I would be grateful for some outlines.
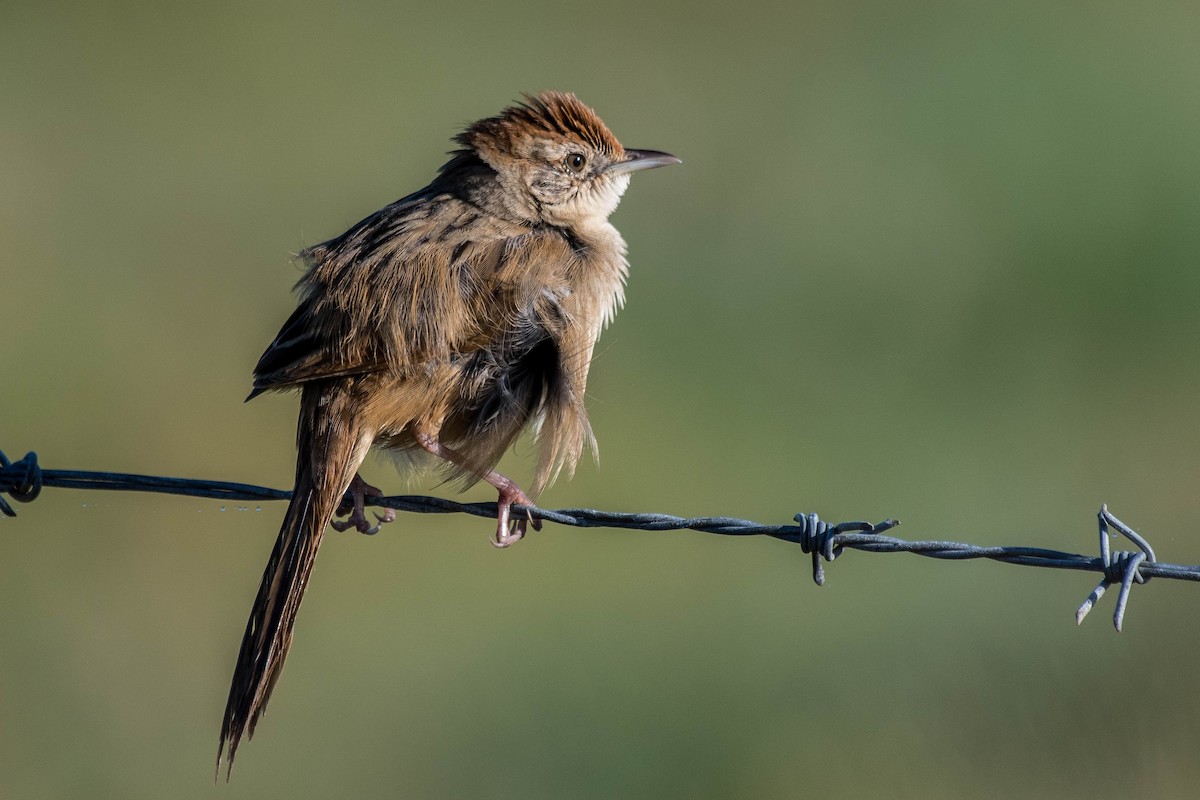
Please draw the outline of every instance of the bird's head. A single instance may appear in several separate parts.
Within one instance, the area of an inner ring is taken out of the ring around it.
[[[525,101],[505,109],[498,115],[473,123],[456,140],[475,153],[496,172],[507,209],[528,220],[563,226],[583,226],[605,220],[617,207],[632,172],[681,162],[677,157],[658,151],[625,149],[591,108],[569,93],[545,92],[535,95],[525,95]]]

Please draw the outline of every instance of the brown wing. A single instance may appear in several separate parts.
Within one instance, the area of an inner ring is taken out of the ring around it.
[[[366,373],[379,368],[380,362],[336,362],[337,350],[323,340],[312,318],[312,302],[302,301],[260,358],[255,368],[253,388],[247,401],[268,390],[292,388],[306,382],[325,377],[335,377]]]
[[[378,211],[333,240],[314,246],[301,254],[310,268],[298,284],[301,302],[257,363],[251,398],[270,389],[287,389],[312,380],[392,369],[400,373],[417,365],[446,359],[479,338],[492,313],[480,291],[487,289],[482,276],[495,273],[515,239],[529,234],[529,229],[481,215],[473,204],[437,190],[435,185]]]

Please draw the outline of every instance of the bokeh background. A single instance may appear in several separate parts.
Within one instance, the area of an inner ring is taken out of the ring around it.
[[[1191,2],[1040,2],[490,3],[6,3],[0,9],[0,445],[12,458],[36,449],[45,467],[126,471],[289,485],[295,398],[275,395],[242,405],[254,361],[293,307],[294,253],[428,181],[459,127],[536,88],[572,89],[596,108],[626,145],[674,151],[685,165],[637,176],[614,220],[631,245],[630,301],[599,347],[589,401],[604,458],[542,497],[545,505],[741,516],[781,524],[803,510],[834,519],[901,517],[900,535],[1094,552],[1100,502],[1150,536],[1163,561],[1198,563],[1200,339],[1200,16]],[[1071,614],[1094,584],[1092,575],[849,553],[817,590],[799,549],[776,541],[550,528],[506,552],[493,551],[482,519],[403,517],[377,538],[329,534],[298,624],[296,647],[256,739],[242,748],[231,785],[212,783],[218,726],[238,641],[283,510],[179,498],[49,490],[0,530],[0,797],[321,797],[656,798],[1192,796],[1200,773],[1198,589],[1166,580],[1135,590],[1122,635],[1111,630],[1112,596],[1078,629]],[[408,487],[380,460],[365,473],[388,491],[447,491],[430,481]],[[505,463],[516,477],[530,474],[528,444]]]

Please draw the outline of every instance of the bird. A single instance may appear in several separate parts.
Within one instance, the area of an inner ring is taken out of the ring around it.
[[[371,214],[341,234],[298,254],[307,271],[297,283],[298,305],[256,364],[249,400],[267,391],[300,390],[294,489],[242,637],[222,723],[217,758],[217,775],[225,757],[228,780],[239,743],[252,736],[281,672],[292,641],[294,623],[326,526],[372,534],[395,517],[390,510],[366,520],[365,499],[382,494],[357,474],[372,446],[391,455],[404,472],[438,467],[465,488],[482,480],[499,492],[493,545],[506,548],[540,525],[527,509],[560,472],[572,473],[584,449],[597,450],[584,402],[590,363],[599,335],[622,306],[628,269],[625,242],[609,220],[635,172],[682,162],[667,152],[624,148],[593,109],[568,92],[528,93],[498,114],[472,123],[454,138],[458,146],[427,186]],[[537,465],[528,494],[494,466],[527,428],[537,441]]]

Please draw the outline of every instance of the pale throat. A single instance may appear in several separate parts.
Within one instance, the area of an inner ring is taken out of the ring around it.
[[[594,183],[580,187],[579,191],[569,200],[557,206],[544,206],[541,211],[544,219],[549,223],[571,228],[582,232],[601,228],[607,224],[608,217],[616,210],[624,193],[628,187],[631,175],[623,174],[612,177],[595,179]]]

